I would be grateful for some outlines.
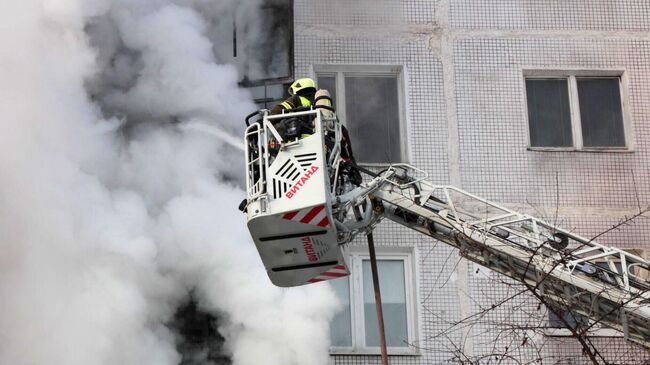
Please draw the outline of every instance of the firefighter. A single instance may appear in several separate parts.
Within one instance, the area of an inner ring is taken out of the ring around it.
[[[333,115],[334,111],[330,94],[325,90],[318,90],[313,79],[309,78],[302,78],[297,80],[289,87],[288,91],[291,97],[274,107],[270,112],[271,115],[276,115],[285,112],[289,112],[293,109],[304,107],[310,107],[321,108],[324,114],[330,113]],[[313,134],[312,121],[298,118],[280,120],[273,124],[281,135],[291,138],[304,138],[309,135]],[[348,133],[346,127],[342,126],[343,135],[341,156],[344,161],[343,173],[348,176],[351,182],[357,186],[361,184],[362,180],[354,159]]]
[[[288,91],[291,97],[274,107],[270,112],[271,115],[276,115],[291,111],[294,109],[302,107],[311,107],[314,103],[315,95],[317,90],[315,82],[310,78],[303,78],[297,80],[290,86]],[[313,123],[310,118],[304,117],[292,117],[284,119],[276,119],[273,123],[276,129],[284,139],[288,140],[301,139],[313,134]]]
[[[310,107],[314,102],[316,91],[316,85],[313,79],[309,78],[303,78],[297,80],[290,86],[288,92],[292,96],[279,104],[271,110],[270,114],[280,114],[284,111],[289,111],[292,109],[300,107]]]

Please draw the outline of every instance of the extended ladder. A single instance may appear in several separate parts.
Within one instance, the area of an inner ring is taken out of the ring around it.
[[[374,217],[366,227],[356,230],[343,220],[337,222],[339,230],[347,234],[343,240],[347,242],[358,232],[370,229],[384,217],[458,248],[463,257],[527,285],[545,298],[587,318],[622,332],[625,338],[650,349],[650,263],[641,257],[619,249],[603,245],[530,216],[512,210],[451,186],[436,186],[420,178],[412,178],[413,174],[422,176],[423,172],[408,165],[394,165],[377,176],[373,180],[339,199],[338,211],[355,210],[356,221],[367,220],[371,202]]]

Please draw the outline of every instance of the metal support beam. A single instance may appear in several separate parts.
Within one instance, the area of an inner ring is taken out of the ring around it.
[[[379,281],[376,256],[372,231],[367,234],[367,236],[371,267],[372,274],[376,308],[378,325],[378,329],[381,348],[381,353],[382,365],[388,365],[388,360],[384,326],[382,305],[381,298]]]

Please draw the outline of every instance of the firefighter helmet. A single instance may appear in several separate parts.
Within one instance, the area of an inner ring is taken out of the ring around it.
[[[303,78],[297,80],[290,86],[288,90],[289,94],[293,96],[302,92],[309,91],[316,91],[316,85],[313,79],[309,78]]]

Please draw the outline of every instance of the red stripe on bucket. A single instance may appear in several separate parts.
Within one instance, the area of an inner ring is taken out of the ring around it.
[[[346,273],[328,272],[326,272],[322,274],[323,276],[336,277],[341,277],[348,276],[348,274]]]
[[[325,227],[329,225],[329,220],[327,216],[323,218],[317,225],[321,227]]]
[[[283,215],[283,218],[289,220],[293,219],[298,213],[300,211],[293,211],[295,212],[290,212]]]
[[[301,223],[308,223],[315,217],[325,208],[324,205],[322,205],[320,206],[314,207],[307,215],[300,220]]]

